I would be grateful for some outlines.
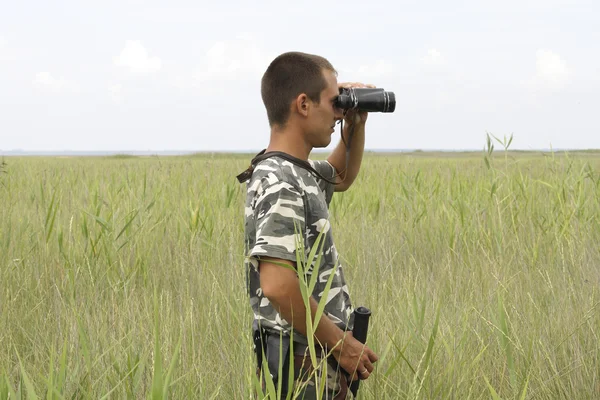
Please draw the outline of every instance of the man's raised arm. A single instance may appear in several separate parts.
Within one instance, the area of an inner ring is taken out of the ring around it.
[[[348,163],[348,170],[343,172],[346,167],[346,146],[343,142],[348,143],[350,125],[344,124],[343,134],[344,141],[341,140],[327,159],[333,165],[336,170],[336,174],[342,174],[336,177],[336,182],[342,182],[335,186],[335,192],[341,192],[346,191],[352,184],[358,175],[362,161],[364,151],[365,137],[365,121],[356,122],[352,137]]]
[[[368,116],[367,112],[357,112],[351,110],[346,113],[342,135],[344,140],[340,141],[328,158],[328,161],[333,165],[336,170],[336,174],[340,174],[335,180],[341,184],[336,185],[335,192],[342,192],[348,189],[352,184],[358,175],[362,161],[364,151],[365,139],[365,126]],[[358,82],[340,83],[338,87],[351,88],[349,87],[362,88],[375,88],[375,86],[370,84],[366,85]],[[346,144],[350,142],[350,150],[348,164],[348,169],[344,172],[346,165]],[[351,141],[349,141],[349,136],[351,124],[354,124],[354,129]]]

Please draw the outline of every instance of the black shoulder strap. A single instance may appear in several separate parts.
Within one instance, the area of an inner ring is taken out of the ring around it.
[[[330,183],[335,185],[337,183],[328,179],[324,177],[317,171],[306,161],[290,155],[284,152],[276,151],[266,152],[266,149],[264,149],[256,155],[252,160],[250,166],[244,171],[236,176],[239,183],[242,183],[250,179],[254,170],[255,166],[261,161],[274,156],[278,156],[296,165],[309,171],[314,174],[318,177]]]
[[[257,163],[270,157],[278,156],[296,165],[309,171],[321,179],[334,185],[340,184],[337,182],[332,181],[324,177],[317,171],[306,161],[283,152],[277,151],[266,152],[265,148],[253,158],[249,167],[241,173],[237,175],[237,180],[242,183],[250,179]],[[354,123],[350,124],[348,135],[348,143],[344,142],[343,129],[343,120],[341,120],[340,130],[342,131],[342,139],[346,147],[346,163],[344,171],[340,172],[335,176],[340,176],[342,172],[345,174],[341,181],[345,180],[347,170],[350,158],[351,141],[354,133],[355,125]]]

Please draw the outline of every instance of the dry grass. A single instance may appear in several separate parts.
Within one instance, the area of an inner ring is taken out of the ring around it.
[[[383,399],[426,398],[462,399],[477,398],[587,399],[600,397],[599,302],[600,268],[600,160],[595,154],[569,155],[504,154],[494,157],[490,151],[487,163],[481,153],[450,157],[427,157],[422,154],[366,155],[360,177],[348,193],[334,195],[331,221],[355,305],[367,305],[373,312],[369,343],[381,357],[375,374],[360,386],[363,398]],[[251,317],[244,286],[243,255],[243,190],[234,176],[246,167],[250,156],[198,155],[189,157],[9,158],[0,182],[0,397],[99,398],[249,398],[253,387],[254,362],[250,340]]]

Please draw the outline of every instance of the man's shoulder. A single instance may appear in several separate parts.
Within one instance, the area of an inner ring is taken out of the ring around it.
[[[336,173],[335,167],[327,160],[317,160],[309,159],[308,161],[313,168],[317,171],[323,176],[328,179],[333,179]]]
[[[302,194],[317,194],[321,191],[327,192],[326,183],[320,179],[307,169],[288,160],[277,156],[273,156],[258,162],[254,169],[249,189],[257,194],[263,191],[281,187],[285,187]],[[312,168],[327,179],[331,179],[335,174],[335,168],[326,160],[317,160],[309,159],[308,162]]]
[[[264,180],[271,182],[282,181],[292,183],[298,175],[294,165],[286,160],[276,156],[272,156],[259,162],[255,167],[253,173],[253,179]]]
[[[300,194],[303,192],[302,185],[299,176],[298,168],[288,161],[276,156],[273,156],[259,162],[254,168],[248,187],[249,194],[253,196],[260,195],[266,192],[273,192],[284,188]]]
[[[263,171],[263,174],[268,174],[270,173],[274,176],[291,181],[306,180],[305,178],[309,176],[314,176],[313,173],[304,167],[296,164],[284,158],[275,155],[264,160],[257,164],[254,171]],[[333,177],[335,173],[335,169],[331,163],[327,160],[322,160],[308,159],[307,161],[310,166],[320,174],[328,179]]]

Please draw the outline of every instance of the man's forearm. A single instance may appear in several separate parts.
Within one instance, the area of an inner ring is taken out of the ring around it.
[[[339,177],[345,180],[335,190],[346,190],[354,181],[358,175],[362,161],[364,151],[365,139],[365,123],[357,123],[354,130],[350,144],[350,153],[348,163],[348,170]],[[345,125],[343,134],[344,141],[341,140],[327,159],[336,169],[338,173],[342,172],[346,167],[346,146],[344,142],[348,143],[350,125]]]
[[[278,310],[283,318],[291,324],[298,332],[307,337],[306,309],[299,285],[288,291],[286,295],[279,298],[268,298],[274,307]],[[329,319],[326,315],[322,314],[317,326],[313,328],[316,339],[320,342],[322,346],[327,346],[328,350],[333,349],[344,336],[344,332]],[[310,299],[311,319],[314,323],[314,318],[318,305],[315,299],[311,295]],[[338,348],[333,351],[339,351],[339,346]]]

